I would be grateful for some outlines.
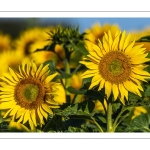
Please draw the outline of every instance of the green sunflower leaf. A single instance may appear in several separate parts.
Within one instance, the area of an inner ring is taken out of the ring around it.
[[[142,37],[135,42],[150,42],[150,35],[149,35]]]
[[[65,107],[66,106],[64,106],[59,107],[61,108],[56,110],[55,108],[55,114],[68,118],[71,117],[84,118],[85,118],[85,119],[90,117],[94,115],[94,112],[93,112],[95,105],[95,103],[91,101],[84,101],[84,102],[73,104],[68,106],[66,104],[63,104],[67,106],[66,107],[66,108],[63,109],[63,107]]]
[[[80,41],[80,43],[79,41],[77,45],[73,44],[72,45],[75,51],[76,51],[84,55],[87,55],[89,53],[87,49],[85,47],[84,42]]]
[[[149,85],[144,93],[145,96],[150,96],[150,87]]]
[[[36,49],[34,52],[46,51],[50,51],[54,52],[55,50],[56,43],[53,42],[52,44],[44,46],[44,47],[40,49]]]
[[[50,73],[52,74],[56,72],[56,65],[54,61],[52,60],[50,60],[43,63],[44,66],[48,64],[49,64]]]
[[[144,114],[142,114],[133,119],[129,125],[127,126],[126,131],[129,132],[150,132],[150,114],[148,113]]]
[[[71,93],[76,94],[82,94],[86,93],[87,90],[84,89],[78,90],[71,86],[66,89]]]
[[[68,74],[64,72],[62,72],[60,76],[61,79],[66,78],[71,78],[72,75],[70,74]]]

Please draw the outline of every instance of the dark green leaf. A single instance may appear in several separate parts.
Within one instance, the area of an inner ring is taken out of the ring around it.
[[[56,43],[52,43],[52,44],[44,46],[45,47],[41,49],[37,49],[33,52],[47,51],[53,51],[54,53],[55,49]]]
[[[82,94],[86,93],[87,90],[82,89],[80,90],[75,89],[75,88],[71,86],[66,89],[71,93],[76,94]]]
[[[127,126],[126,131],[132,132],[136,131],[137,132],[150,132],[150,127],[149,129],[150,125],[150,114],[142,114],[133,119],[129,125]]]
[[[60,78],[71,78],[72,75],[70,74],[68,74],[64,72],[62,74],[61,72]]]
[[[44,65],[44,66],[48,64],[49,64],[50,74],[57,72],[56,71],[56,65],[54,61],[52,60],[48,60],[50,61],[47,61],[43,63]]]
[[[107,123],[106,118],[105,118],[102,116],[98,116],[98,119],[102,121],[103,123]]]
[[[89,53],[87,49],[86,50],[85,46],[83,42],[79,42],[78,44],[73,46],[75,51],[77,51],[82,54],[85,55],[87,55]]]
[[[135,42],[150,42],[150,35],[142,37],[140,39]]]
[[[145,96],[150,96],[150,87],[149,85],[144,93]]]
[[[70,105],[62,110],[61,108],[56,110],[55,108],[55,114],[68,118],[71,116],[81,117],[84,118],[88,117],[89,119],[89,117],[94,115],[94,112],[92,112],[95,106],[95,104],[93,102],[85,101],[81,103],[75,103],[77,104]]]

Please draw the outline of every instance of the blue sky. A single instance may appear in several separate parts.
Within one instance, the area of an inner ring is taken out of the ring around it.
[[[94,23],[98,22],[102,25],[106,23],[113,24],[118,24],[121,29],[121,30],[125,30],[129,31],[134,30],[140,30],[145,28],[149,26],[150,28],[150,18],[41,18],[40,20],[43,22],[57,22],[55,23],[67,22],[69,24],[75,25],[79,25],[80,29],[80,32],[82,32],[86,29],[91,27]]]

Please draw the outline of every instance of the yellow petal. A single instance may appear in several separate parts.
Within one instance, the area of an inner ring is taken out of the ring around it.
[[[110,51],[109,46],[109,44],[106,38],[106,36],[104,36],[103,39],[103,45],[104,49],[106,52],[107,53]]]
[[[17,112],[20,107],[21,106],[16,105],[11,112],[10,115],[14,115],[18,113]]]
[[[24,115],[23,124],[24,124],[29,120],[30,116],[30,110],[27,110],[25,114]]]
[[[126,46],[125,53],[128,55],[129,54],[133,47],[135,43],[135,40],[131,42],[128,46],[127,48]]]
[[[90,89],[91,89],[95,86],[99,84],[101,80],[99,78],[97,81],[93,82],[91,82],[91,84],[89,88]]]
[[[50,71],[47,71],[41,78],[42,83],[46,78],[46,76],[47,78],[50,73]]]
[[[4,118],[6,118],[12,110],[14,108],[12,108],[8,110],[3,117]]]
[[[19,123],[23,121],[24,115],[26,113],[26,109],[22,114],[20,118],[17,122]]]
[[[86,67],[90,69],[95,69],[93,68],[98,69],[98,65],[92,62],[80,61],[80,63],[85,65]]]
[[[42,104],[42,108],[47,112],[50,114],[53,114],[52,110],[45,104]]]
[[[92,43],[92,47],[93,49],[100,58],[104,56],[103,55],[100,50],[100,49],[97,45],[93,44]]]
[[[132,72],[131,74],[131,78],[132,77],[139,80],[146,82],[148,82],[143,78],[147,78],[146,77],[136,74]]]
[[[41,72],[42,68],[43,68],[43,64],[41,64],[36,72],[35,78],[36,77],[38,77],[40,72]]]
[[[25,108],[20,107],[20,110],[19,108],[16,115],[16,119],[17,119],[21,116],[26,112]]]
[[[110,30],[108,32],[109,44],[109,48],[111,51],[113,42],[112,36]]]
[[[29,117],[29,124],[31,128],[32,131],[36,130],[35,129],[33,122],[31,119],[31,117]]]
[[[117,98],[119,93],[118,86],[119,85],[113,84],[112,87],[114,98],[114,102]]]
[[[17,102],[11,101],[7,102],[4,102],[0,103],[0,109],[8,109],[14,107],[15,107],[16,103]]]
[[[31,114],[31,118],[35,126],[37,126],[36,119],[35,110],[33,109],[32,108],[31,112],[30,116]]]
[[[119,50],[121,50],[122,52],[124,44],[126,36],[126,31],[124,30],[121,36],[120,42],[119,45]]]
[[[14,71],[9,67],[9,70],[15,80],[15,81],[19,81],[18,77]]]
[[[45,65],[39,74],[38,79],[40,79],[42,75],[43,75],[49,70],[49,66],[48,68],[49,64],[48,64],[46,65]]]
[[[45,117],[46,120],[48,116],[48,114],[40,107],[39,107],[40,109],[41,114]]]
[[[125,96],[128,101],[128,92],[123,85],[124,84],[119,84],[119,88],[121,96],[121,99],[124,99]]]
[[[130,35],[129,33],[124,42],[123,49],[124,51],[125,49],[128,45],[129,45],[131,37],[131,33]]]
[[[47,84],[57,75],[59,74],[57,73],[53,73],[55,74],[50,75],[46,78],[44,82]]]
[[[40,120],[40,124],[43,124],[43,116],[40,111],[38,106],[37,111],[37,113]]]
[[[113,44],[112,45],[112,50],[115,50],[113,51],[118,50],[119,37],[118,35],[114,40]]]
[[[105,81],[106,80],[102,79],[99,86],[98,91],[100,91],[104,86]]]
[[[99,55],[96,54],[98,53],[91,51],[89,52],[91,56],[98,60],[100,59]]]
[[[35,76],[36,71],[37,73],[37,68],[36,64],[32,61],[31,62],[31,74],[34,78]]]
[[[106,81],[105,84],[105,93],[107,96],[108,99],[111,93],[112,88],[112,84],[110,82]]]

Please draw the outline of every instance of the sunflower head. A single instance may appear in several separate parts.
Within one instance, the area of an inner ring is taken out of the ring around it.
[[[101,41],[99,39],[97,44],[92,44],[92,51],[89,51],[89,54],[84,60],[79,62],[83,64],[89,69],[81,75],[84,78],[92,77],[91,84],[89,88],[93,88],[94,86],[98,86],[98,91],[105,87],[105,93],[107,97],[108,98],[109,98],[111,93],[113,94],[115,101],[118,97],[124,105],[125,103],[125,97],[127,101],[128,99],[128,92],[131,92],[140,96],[141,96],[140,90],[141,91],[143,91],[141,84],[142,81],[147,81],[144,79],[150,78],[150,74],[147,72],[143,70],[146,66],[145,67],[144,63],[150,60],[147,57],[146,59],[147,53],[145,53],[145,48],[142,48],[142,45],[139,45],[135,46],[135,40],[131,41],[131,36],[130,34],[126,36],[126,31],[121,32],[117,31],[114,38],[112,38],[112,34],[109,30],[107,35],[107,33],[106,32]]]
[[[116,24],[112,25],[108,24],[104,24],[103,26],[98,22],[96,23],[90,28],[85,31],[86,35],[85,33],[85,39],[89,39],[87,40],[85,40],[85,42],[86,46],[89,51],[92,50],[92,43],[95,43],[95,45],[98,39],[100,39],[100,41],[103,37],[106,31],[107,33],[110,29],[112,36],[113,40],[114,39],[116,31],[119,30],[119,26]]]
[[[4,34],[0,32],[0,53],[7,51],[9,51],[11,48],[11,39],[9,35],[5,34]]]
[[[8,116],[12,117],[12,121],[15,121],[19,123],[25,124],[29,124],[32,130],[33,129],[37,126],[41,126],[43,125],[45,120],[48,119],[48,115],[53,115],[52,107],[53,108],[58,108],[61,104],[65,102],[65,93],[63,88],[61,84],[57,82],[52,81],[53,79],[57,74],[58,73],[50,74],[49,65],[42,66],[44,65],[42,63],[38,68],[36,65],[33,61],[27,62],[23,61],[21,66],[20,64],[19,68],[19,72],[15,72],[13,69],[9,68],[9,73],[5,74],[1,79],[0,84],[0,110],[7,110],[7,111],[4,116],[4,118]]]

